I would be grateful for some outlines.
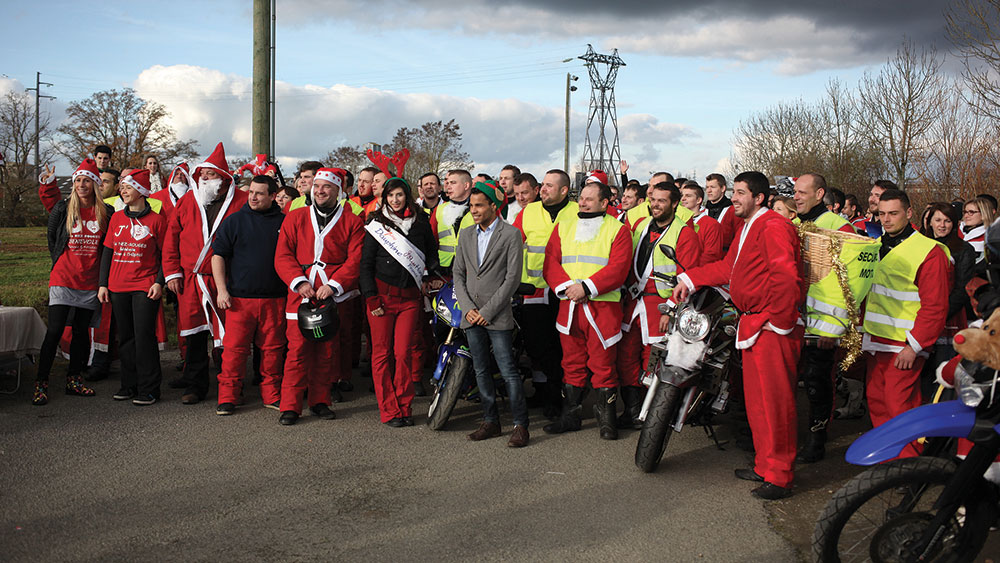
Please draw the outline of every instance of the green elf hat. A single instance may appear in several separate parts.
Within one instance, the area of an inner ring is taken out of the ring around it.
[[[476,182],[473,188],[473,191],[477,191],[483,194],[494,203],[499,210],[506,206],[506,195],[503,189],[492,183],[480,182]]]

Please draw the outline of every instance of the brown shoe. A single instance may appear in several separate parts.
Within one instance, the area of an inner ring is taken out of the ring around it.
[[[189,393],[182,396],[182,404],[189,405],[198,403],[201,401],[201,397],[195,393]]]
[[[467,436],[468,439],[474,441],[479,441],[499,436],[501,433],[501,428],[498,423],[488,422],[483,422],[477,430]]]
[[[513,432],[507,444],[508,447],[518,448],[527,446],[529,443],[529,433],[527,427],[523,425],[515,425]]]

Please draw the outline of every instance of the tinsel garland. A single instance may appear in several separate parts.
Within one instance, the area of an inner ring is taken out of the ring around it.
[[[841,337],[839,346],[845,350],[845,355],[841,363],[841,371],[847,371],[861,354],[862,335],[856,330],[859,320],[857,304],[850,286],[847,267],[841,260],[840,256],[843,246],[843,239],[833,234],[828,234],[818,227],[812,221],[805,221],[798,226],[799,241],[804,245],[806,241],[807,233],[822,234],[830,239],[830,251],[832,268],[836,275],[844,300],[847,313],[847,324],[845,334]]]

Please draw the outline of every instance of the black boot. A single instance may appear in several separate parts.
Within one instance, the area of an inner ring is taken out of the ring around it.
[[[597,394],[597,398],[594,407],[594,412],[599,424],[600,438],[606,440],[618,440],[618,433],[616,422],[617,388],[600,388],[596,390]]]
[[[550,381],[545,384],[544,391],[545,392],[543,410],[543,416],[554,421],[558,419],[563,411],[563,405],[564,403],[562,393],[563,385]]]
[[[621,397],[624,403],[624,411],[617,421],[618,428],[625,429],[641,429],[643,423],[638,418],[641,410],[643,398],[643,388],[636,386],[626,386],[621,388]]]
[[[578,431],[581,427],[582,400],[583,396],[584,388],[565,384],[564,387],[564,397],[562,413],[556,421],[543,427],[544,432],[550,434],[559,434],[570,431]]]
[[[825,446],[827,439],[826,421],[814,421],[810,428],[806,444],[800,449],[796,461],[803,463],[814,463],[823,459],[825,454]]]

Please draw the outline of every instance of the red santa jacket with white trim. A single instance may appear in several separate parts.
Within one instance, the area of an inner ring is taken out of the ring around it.
[[[799,320],[799,306],[803,303],[806,289],[801,271],[800,242],[795,227],[784,217],[769,209],[761,208],[749,223],[745,224],[733,242],[723,260],[692,269],[678,277],[680,281],[693,288],[729,284],[732,302],[741,313],[737,337],[737,349],[751,348],[763,328],[781,334],[790,334]]]
[[[302,299],[295,289],[302,281],[309,282],[315,290],[325,284],[334,289],[334,300],[338,303],[357,295],[361,255],[364,237],[364,226],[362,220],[352,212],[344,212],[344,206],[342,202],[327,225],[320,231],[312,205],[293,210],[286,216],[280,231],[274,258],[275,269],[278,275],[290,288],[286,303],[286,318],[295,320]]]
[[[247,202],[247,194],[231,186],[213,225],[205,225],[206,215],[205,210],[199,203],[193,190],[185,194],[177,202],[174,211],[169,218],[167,234],[163,249],[163,271],[166,281],[182,277],[189,273],[212,275],[211,260],[212,254],[211,245],[216,230],[223,219],[236,212]],[[200,263],[198,261],[204,249],[205,253]]]

